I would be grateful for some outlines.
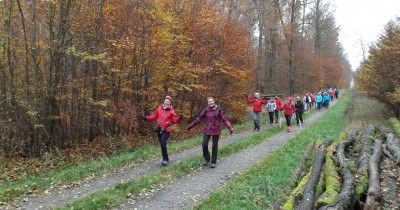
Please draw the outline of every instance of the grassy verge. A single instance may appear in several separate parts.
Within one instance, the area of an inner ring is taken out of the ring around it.
[[[155,188],[159,185],[168,181],[190,173],[202,167],[202,157],[199,155],[185,160],[169,167],[163,168],[147,176],[142,177],[139,179],[132,180],[128,182],[119,184],[111,189],[94,193],[89,196],[74,202],[59,209],[106,209],[120,204],[126,200],[127,195],[135,195],[142,191],[142,189],[148,189]],[[263,130],[241,140],[242,141],[235,142],[224,147],[219,150],[219,156],[223,157],[231,155],[255,145],[259,144],[268,138],[282,131],[286,127],[281,128],[277,127]]]
[[[36,176],[28,176],[25,178],[14,181],[10,181],[0,180],[0,204],[6,202],[11,201],[31,190],[41,191],[53,186],[61,186],[72,182],[81,180],[87,177],[104,173],[110,172],[115,169],[134,163],[137,163],[149,160],[154,159],[160,156],[160,150],[158,145],[148,145],[136,149],[130,152],[126,152],[109,157],[104,157],[98,160],[87,161],[79,164],[45,172]],[[192,148],[201,144],[201,136],[197,136],[186,140],[181,141],[171,142],[168,146],[169,153],[172,154],[188,149]],[[252,122],[248,121],[247,122],[240,124],[234,126],[235,132],[242,132],[252,126]],[[222,134],[227,135],[226,130]]]
[[[234,179],[231,183],[227,185],[217,192],[213,193],[200,204],[196,209],[277,209],[275,205],[279,199],[290,191],[289,186],[293,185],[294,179],[293,175],[300,162],[302,156],[307,147],[315,141],[326,138],[336,138],[340,133],[343,128],[344,120],[344,112],[350,98],[350,94],[345,94],[342,100],[326,113],[323,118],[292,139],[286,144],[260,163],[253,167],[243,174]]]

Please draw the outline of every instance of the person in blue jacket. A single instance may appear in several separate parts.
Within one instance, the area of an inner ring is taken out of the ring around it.
[[[323,93],[319,92],[316,97],[315,100],[315,101],[317,105],[317,110],[320,111],[322,106],[323,98],[323,96],[321,94]]]
[[[328,92],[324,92],[323,99],[324,106],[326,109],[329,108],[329,104],[331,100],[331,97]]]

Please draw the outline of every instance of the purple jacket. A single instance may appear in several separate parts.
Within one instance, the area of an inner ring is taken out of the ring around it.
[[[208,108],[203,109],[199,116],[192,122],[188,125],[187,129],[191,129],[202,121],[205,120],[205,125],[204,130],[203,130],[206,135],[220,135],[221,133],[220,123],[222,119],[222,121],[228,129],[232,132],[232,126],[228,120],[226,118],[219,107],[217,106],[216,106],[212,108],[206,107]]]

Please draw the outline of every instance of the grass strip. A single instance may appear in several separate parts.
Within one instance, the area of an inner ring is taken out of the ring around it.
[[[328,110],[322,118],[317,122],[292,139],[261,162],[233,180],[233,181],[220,190],[213,193],[206,198],[200,205],[195,207],[197,209],[275,209],[279,208],[276,204],[279,199],[290,192],[290,188],[293,184],[295,179],[293,176],[294,172],[299,165],[302,156],[307,147],[314,142],[326,138],[336,139],[343,128],[344,120],[344,111],[350,99],[350,94],[346,93],[343,97],[335,106]]]
[[[26,177],[26,178],[14,181],[0,181],[0,204],[14,200],[29,191],[32,190],[42,191],[52,186],[60,186],[77,181],[81,180],[85,178],[103,173],[111,172],[113,170],[133,163],[137,163],[149,160],[154,159],[160,156],[160,152],[159,145],[146,145],[129,152],[125,152],[115,155],[107,157],[104,157],[98,160],[85,161],[85,162],[71,166],[54,170],[47,171],[39,175]],[[188,149],[192,148],[201,144],[202,138],[201,136],[196,136],[183,141],[171,142],[168,146],[169,153],[172,154]],[[252,121],[247,121],[240,124],[234,125],[235,132],[238,133],[242,132],[252,126]],[[225,130],[222,135],[228,135]]]
[[[200,155],[198,156],[192,157],[170,166],[156,171],[148,176],[144,176],[139,179],[132,180],[125,183],[121,183],[108,190],[96,192],[82,199],[76,201],[59,209],[105,209],[120,205],[121,203],[125,201],[128,195],[135,195],[139,193],[144,189],[156,188],[157,186],[161,184],[190,173],[195,170],[201,168],[203,159]],[[284,127],[280,128],[277,126],[270,129],[265,129],[255,133],[252,135],[245,138],[240,141],[225,146],[219,150],[219,156],[224,157],[246,149],[250,147],[261,143],[266,139],[280,132],[286,128]]]

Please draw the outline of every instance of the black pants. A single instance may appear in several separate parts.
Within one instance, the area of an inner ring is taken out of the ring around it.
[[[275,111],[275,123],[277,124],[279,120],[279,111],[277,108]]]
[[[317,108],[319,112],[321,110],[322,102],[317,102]]]
[[[291,119],[292,115],[285,115],[287,126],[291,126]]]
[[[270,123],[271,124],[273,124],[274,118],[274,116],[275,112],[268,112]]]
[[[303,113],[302,112],[300,113],[296,112],[296,118],[297,124],[299,124],[299,120],[303,125]]]
[[[164,161],[169,161],[169,159],[167,149],[167,144],[169,137],[170,133],[165,131],[164,132],[158,133],[157,132],[161,148],[162,157]]]
[[[203,141],[202,145],[203,149],[203,155],[204,159],[206,162],[210,162],[210,154],[208,149],[208,145],[210,137],[212,137],[212,156],[211,163],[215,164],[217,161],[218,145],[219,135],[210,135],[204,134],[203,137]]]

